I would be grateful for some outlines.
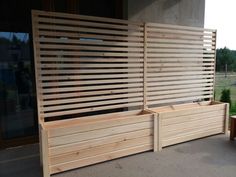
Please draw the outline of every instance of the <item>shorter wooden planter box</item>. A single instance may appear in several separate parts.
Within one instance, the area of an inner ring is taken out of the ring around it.
[[[153,114],[143,111],[129,111],[127,112],[104,115],[93,116],[75,119],[46,122],[41,126],[41,135],[43,156],[42,158],[44,166],[44,175],[46,176],[60,172],[109,160],[153,149]]]
[[[158,114],[158,131],[159,136],[158,143],[159,151],[163,147],[203,137],[221,133],[225,132],[228,124],[228,103],[212,102],[202,102],[200,103],[194,103],[184,104],[169,106],[154,108],[150,109],[154,112]]]

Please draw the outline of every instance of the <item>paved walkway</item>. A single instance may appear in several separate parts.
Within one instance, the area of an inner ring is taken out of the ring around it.
[[[236,141],[231,143],[225,135],[219,135],[210,137],[177,145],[165,148],[160,152],[156,153],[150,152],[143,153],[115,160],[70,171],[55,175],[52,177],[236,177]],[[26,147],[12,149],[8,150],[0,151],[0,177],[43,177],[39,165],[38,146],[36,145],[24,146]]]

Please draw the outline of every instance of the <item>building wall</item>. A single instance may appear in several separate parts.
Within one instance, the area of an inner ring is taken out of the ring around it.
[[[172,24],[181,25],[201,27],[204,27],[204,20],[205,4],[205,0],[128,0],[128,1],[124,6],[124,12],[128,13],[123,15],[128,19],[130,20],[152,22]]]

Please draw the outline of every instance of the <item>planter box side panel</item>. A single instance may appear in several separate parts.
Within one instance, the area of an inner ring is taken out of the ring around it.
[[[162,128],[161,126],[162,133],[161,131],[162,138],[161,142],[163,147],[179,143],[196,139],[224,132],[225,120],[225,104],[220,104],[218,105],[214,105],[204,106],[199,108],[195,108],[191,111],[192,110],[183,110],[170,112],[170,114],[166,113],[163,113],[161,122]]]
[[[153,149],[153,114],[142,114],[144,115],[139,115],[123,117],[119,117],[116,119],[104,119],[101,121],[95,121],[88,123],[77,125],[72,125],[71,127],[57,128],[49,130],[49,161],[50,173],[53,174],[64,171],[101,162],[137,153],[147,151]]]

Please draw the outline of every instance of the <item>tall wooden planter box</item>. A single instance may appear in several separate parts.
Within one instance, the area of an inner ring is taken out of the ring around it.
[[[128,111],[130,112],[112,114],[99,116],[86,117],[78,119],[62,120],[45,123],[42,127],[42,140],[43,160],[45,175],[53,174],[64,171],[113,159],[137,153],[152,150],[153,148],[153,114],[146,112]]]
[[[161,107],[150,109],[158,114],[159,128],[159,142],[158,146],[160,150],[163,147],[175,144],[192,140],[212,135],[226,132],[228,123],[228,103],[212,102],[202,102],[200,103],[192,103]]]

